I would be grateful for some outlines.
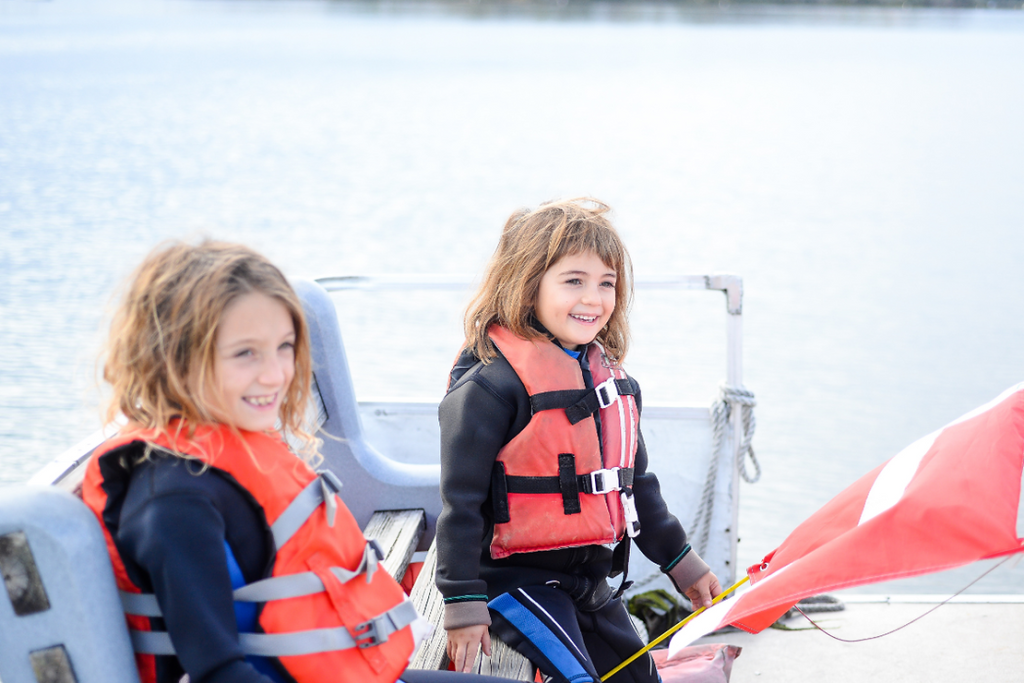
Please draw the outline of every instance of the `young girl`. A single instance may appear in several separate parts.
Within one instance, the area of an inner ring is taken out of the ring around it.
[[[108,419],[120,412],[129,420],[120,433],[97,448],[88,465],[82,496],[101,521],[121,593],[143,683],[177,683],[186,672],[193,683],[348,682],[438,681],[448,678],[447,672],[405,672],[419,618],[396,582],[377,566],[378,556],[336,494],[340,486],[333,474],[318,474],[288,450],[279,430],[293,432],[315,458],[315,441],[301,425],[311,379],[309,340],[300,302],[282,274],[264,258],[240,245],[206,242],[196,246],[178,243],[153,251],[138,269],[111,326],[104,371],[113,393]]]
[[[667,510],[656,475],[647,471],[647,456],[638,425],[641,406],[639,386],[619,368],[627,350],[632,273],[628,253],[605,216],[609,207],[593,200],[570,200],[515,213],[507,221],[481,287],[465,316],[466,346],[451,372],[448,392],[440,406],[443,511],[437,520],[437,585],[444,598],[448,652],[457,670],[469,670],[480,646],[489,653],[488,625],[556,682],[594,681],[643,647],[619,598],[624,586],[614,591],[605,580],[618,575],[627,562],[630,539],[697,605],[707,605],[720,591],[718,580],[688,544],[682,525]],[[651,657],[642,657],[615,676],[618,683],[658,681]]]

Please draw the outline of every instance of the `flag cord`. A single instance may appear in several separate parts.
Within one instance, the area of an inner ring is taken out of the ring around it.
[[[813,627],[835,640],[846,643],[859,643],[882,638],[897,632],[922,619],[961,594],[1010,559],[1013,555],[1008,556],[987,570],[961,589],[927,611],[908,622],[885,633],[858,639],[844,639],[829,632],[814,621],[798,606],[794,607]]]

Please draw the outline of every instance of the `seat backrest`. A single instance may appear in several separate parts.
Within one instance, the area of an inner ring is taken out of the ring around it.
[[[308,321],[315,379],[314,400],[320,400],[318,425],[329,436],[324,436],[321,450],[325,466],[332,470],[344,484],[340,495],[360,526],[364,527],[376,510],[420,508],[426,512],[427,530],[421,543],[421,549],[425,549],[433,537],[434,524],[441,508],[439,489],[440,464],[412,464],[389,457],[366,441],[334,302],[326,290],[317,283],[303,280],[292,280],[292,284],[301,299]],[[439,452],[439,442],[420,446]]]
[[[124,617],[103,535],[95,516],[77,497],[52,487],[21,486],[0,489],[0,568],[5,582],[0,601],[0,678],[5,683],[138,683],[139,679]]]

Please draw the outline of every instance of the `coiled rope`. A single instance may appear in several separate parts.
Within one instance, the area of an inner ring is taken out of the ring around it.
[[[802,613],[818,613],[837,612],[845,610],[845,605],[839,598],[829,595],[817,595],[801,599],[792,610],[794,614],[798,611]]]
[[[700,556],[706,553],[710,535],[715,485],[717,480],[720,455],[725,443],[725,437],[734,405],[741,411],[742,437],[737,454],[737,466],[740,474],[747,483],[756,483],[761,477],[761,468],[751,444],[756,424],[753,412],[756,401],[752,392],[742,387],[735,387],[722,384],[719,397],[711,406],[711,416],[713,431],[712,450],[706,480],[697,513],[693,537],[697,539],[696,548]],[[748,457],[755,470],[753,476],[748,473],[746,463]]]

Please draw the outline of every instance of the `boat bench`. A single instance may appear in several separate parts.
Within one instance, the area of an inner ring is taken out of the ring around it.
[[[410,664],[411,669],[440,670],[447,669],[449,662],[446,652],[446,635],[442,625],[444,609],[442,598],[435,585],[434,578],[436,567],[436,544],[432,542],[410,593],[410,598],[419,613],[434,626],[431,635],[421,643]],[[382,565],[399,581],[404,577],[416,547],[426,527],[425,511],[417,510],[377,511],[364,529],[364,535],[380,544],[385,555]],[[473,672],[512,680],[531,681],[535,680],[535,670],[529,660],[502,642],[492,633],[492,655],[488,656],[481,651],[474,665]]]
[[[416,669],[436,670],[448,668],[449,660],[446,651],[446,634],[442,626],[444,609],[443,600],[434,582],[437,559],[436,544],[432,542],[426,556],[423,566],[411,592],[410,597],[419,613],[433,624],[434,629],[430,637],[421,643],[412,660],[410,667]],[[492,654],[488,657],[481,650],[471,672],[480,674],[521,681],[535,681],[535,668],[529,660],[501,641],[492,630],[490,634]]]

